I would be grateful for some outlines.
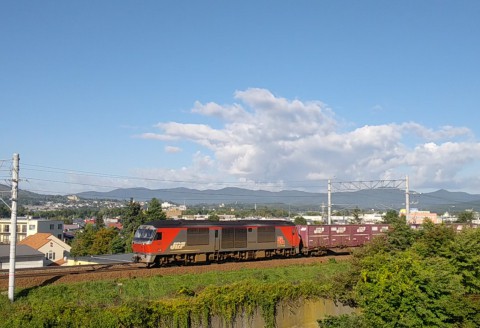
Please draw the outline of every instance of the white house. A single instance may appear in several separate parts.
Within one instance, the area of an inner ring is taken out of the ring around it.
[[[54,264],[59,265],[63,265],[65,262],[65,258],[70,255],[71,246],[70,246],[61,240],[51,234],[45,233],[37,233],[37,234],[29,236],[22,240],[18,245],[26,245],[31,247],[35,249],[44,254],[45,260],[45,264],[48,265]]]
[[[44,254],[36,250],[31,247],[24,245],[17,245],[16,248],[15,264],[15,268],[35,268],[44,266]],[[3,270],[9,269],[10,265],[10,245],[0,245],[0,269]]]
[[[63,229],[64,223],[60,220],[51,220],[43,218],[33,218],[30,216],[25,217],[17,217],[17,242],[21,241],[28,236],[33,235],[37,233],[48,233],[53,235],[60,239],[63,239]],[[0,218],[0,244],[10,244],[11,218]]]

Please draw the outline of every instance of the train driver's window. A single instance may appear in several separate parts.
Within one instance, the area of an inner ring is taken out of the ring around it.
[[[157,232],[155,238],[155,240],[162,240],[162,232]]]

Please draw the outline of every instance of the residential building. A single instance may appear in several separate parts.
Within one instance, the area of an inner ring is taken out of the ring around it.
[[[58,238],[48,233],[37,233],[37,234],[29,236],[22,240],[18,245],[25,245],[29,246],[43,254],[45,258],[45,264],[48,265],[54,264],[61,265],[65,263],[66,259],[70,255],[71,246],[70,246]]]
[[[18,217],[17,220],[17,235],[16,233],[17,242],[20,242],[28,236],[33,235],[37,233],[49,233],[55,236],[60,239],[63,239],[63,227],[64,223],[60,220],[51,220],[43,218],[34,218],[30,216],[25,217]],[[11,218],[0,218],[0,244],[10,244]]]
[[[15,268],[35,268],[44,266],[44,262],[45,256],[40,252],[26,245],[17,245],[16,248],[15,264]],[[0,270],[5,270],[9,269],[10,265],[10,245],[0,245]]]
[[[407,220],[408,224],[422,224],[425,222],[424,221],[428,220],[435,224],[438,224],[442,222],[441,218],[438,217],[437,213],[433,213],[429,211],[423,211],[415,209],[412,209],[409,214]]]

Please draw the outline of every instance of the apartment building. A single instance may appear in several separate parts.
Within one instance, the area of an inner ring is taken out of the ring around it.
[[[63,240],[63,227],[64,223],[60,220],[51,220],[43,218],[34,218],[30,216],[25,217],[17,217],[17,232],[16,236],[17,240],[17,244],[28,236],[33,235],[37,233],[47,233],[51,234],[61,240]],[[11,218],[0,218],[0,244],[10,244],[11,222]]]

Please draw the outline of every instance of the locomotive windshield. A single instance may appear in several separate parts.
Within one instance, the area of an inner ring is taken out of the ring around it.
[[[135,233],[133,241],[135,243],[141,243],[150,242],[154,239],[156,232],[155,228],[151,227],[140,226]]]

